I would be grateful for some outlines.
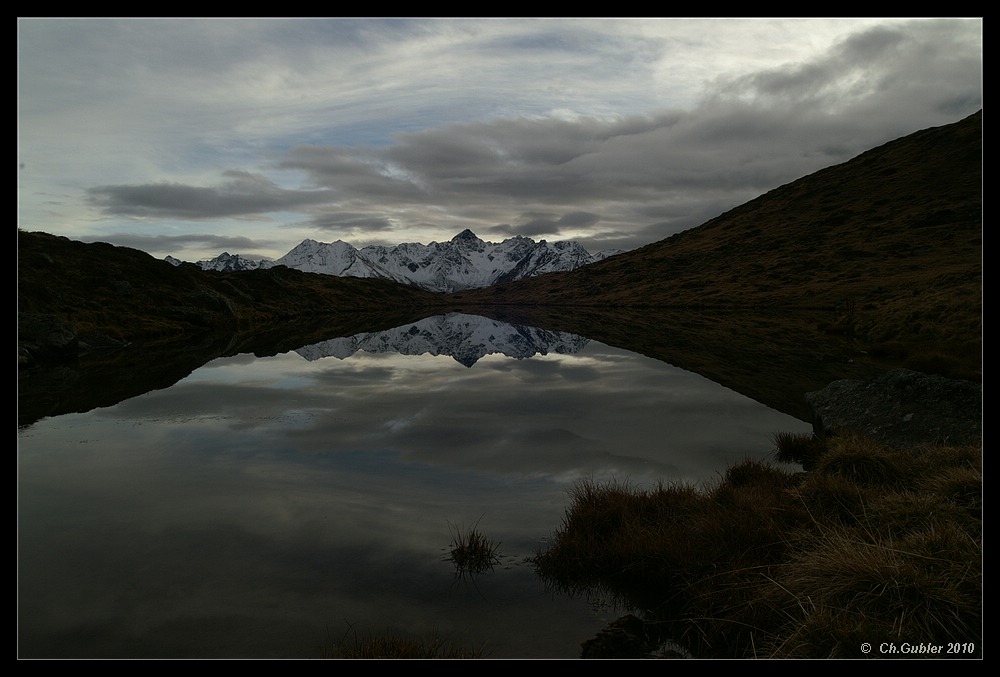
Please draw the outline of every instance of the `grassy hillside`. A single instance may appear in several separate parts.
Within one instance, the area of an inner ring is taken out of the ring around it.
[[[44,233],[18,231],[18,311],[23,314],[47,314],[68,320],[78,334],[100,333],[116,339],[132,341],[213,330],[254,330],[272,323],[343,313],[408,311],[439,302],[433,294],[385,280],[366,280],[310,274],[282,267],[267,270],[232,273],[205,272],[190,263],[177,267],[137,250],[100,243],[86,244]]]
[[[856,336],[889,352],[912,345],[978,363],[981,348],[982,286],[982,111],[958,123],[921,131],[869,151],[844,164],[831,167],[775,189],[696,228],[667,239],[572,272],[551,274],[488,289],[452,294],[456,302],[569,306],[776,309],[807,308],[837,310],[837,320],[826,329]]]

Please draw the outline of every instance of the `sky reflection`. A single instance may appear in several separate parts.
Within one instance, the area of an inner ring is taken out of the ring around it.
[[[442,632],[460,642],[489,643],[498,657],[571,657],[614,613],[591,611],[585,601],[550,597],[524,562],[560,524],[571,483],[583,477],[624,479],[642,485],[661,480],[709,481],[745,455],[767,458],[775,431],[805,431],[807,425],[691,373],[591,341],[578,354],[547,354],[519,360],[488,354],[469,368],[446,356],[357,353],[348,359],[306,360],[295,352],[256,360],[244,356],[215,360],[169,389],[151,392],[105,409],[47,419],[19,432],[19,597],[21,656],[316,656],[350,627],[363,631]],[[484,532],[501,542],[505,565],[472,584],[455,580],[443,556],[454,528],[478,523]]]
[[[346,360],[326,358],[311,364],[293,353],[256,360],[250,370],[242,359],[218,359],[172,388],[125,401],[103,414],[114,418],[140,418],[179,422],[195,417],[204,428],[228,431],[275,429],[275,435],[263,441],[273,452],[290,445],[300,452],[323,453],[382,450],[412,462],[531,476],[584,477],[630,476],[641,482],[660,477],[696,481],[710,478],[743,455],[766,456],[774,432],[803,430],[806,425],[692,373],[593,342],[579,355],[552,354],[521,360],[486,355],[470,370],[446,356],[358,353]],[[220,450],[233,446],[233,438],[217,443]],[[263,442],[258,438],[241,444],[256,447]]]

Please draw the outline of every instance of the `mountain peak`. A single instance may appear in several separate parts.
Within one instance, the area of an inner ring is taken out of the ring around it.
[[[466,228],[454,237],[452,238],[452,242],[465,241],[475,241],[480,240],[470,229]]]

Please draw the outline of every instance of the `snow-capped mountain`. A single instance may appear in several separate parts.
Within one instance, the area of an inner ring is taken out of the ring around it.
[[[200,261],[196,264],[204,270],[209,270],[223,272],[229,272],[270,268],[275,265],[274,261],[263,259],[251,259],[238,255],[231,255],[227,251],[208,261]]]
[[[397,353],[407,355],[448,355],[467,367],[472,367],[482,356],[499,353],[520,359],[548,353],[571,354],[578,352],[588,343],[588,339],[579,335],[505,323],[480,316],[461,313],[450,313],[423,319],[418,322],[383,331],[332,339],[300,348],[296,352],[306,359],[312,361],[326,357],[347,358],[361,350],[372,353]]]
[[[603,259],[618,252],[604,252],[592,255],[578,243],[567,241],[550,243],[517,236],[498,243],[485,242],[467,228],[447,242],[433,242],[428,245],[407,243],[391,247],[372,245],[359,249],[342,241],[323,243],[308,238],[276,261],[257,261],[225,253],[214,259],[197,263],[202,269],[224,271],[245,270],[283,265],[302,271],[340,276],[384,278],[438,292],[448,292],[488,286],[550,272],[571,270]]]

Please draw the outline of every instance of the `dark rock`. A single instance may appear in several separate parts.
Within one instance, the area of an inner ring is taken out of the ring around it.
[[[78,353],[78,338],[70,323],[59,316],[48,314],[19,313],[18,322],[18,357],[19,367],[32,366],[39,361],[47,361],[55,363],[76,359]]]
[[[596,637],[583,643],[581,657],[585,659],[592,658],[606,659],[611,658],[644,658],[652,649],[651,643],[646,636],[644,622],[631,614],[618,619],[607,626]]]
[[[586,659],[658,659],[691,658],[690,654],[680,646],[669,640],[665,641],[660,639],[654,625],[649,624],[634,615],[629,614],[610,623],[595,637],[583,643],[581,658]]]
[[[958,445],[982,443],[982,388],[980,384],[901,369],[865,381],[853,380],[834,381],[821,390],[805,394],[812,411],[814,430],[817,436],[826,437],[850,431],[858,432],[899,448],[913,447],[923,444],[944,443]]]
[[[79,336],[79,353],[82,355],[98,351],[108,351],[119,350],[128,346],[127,342],[119,340],[102,333],[91,333]]]

